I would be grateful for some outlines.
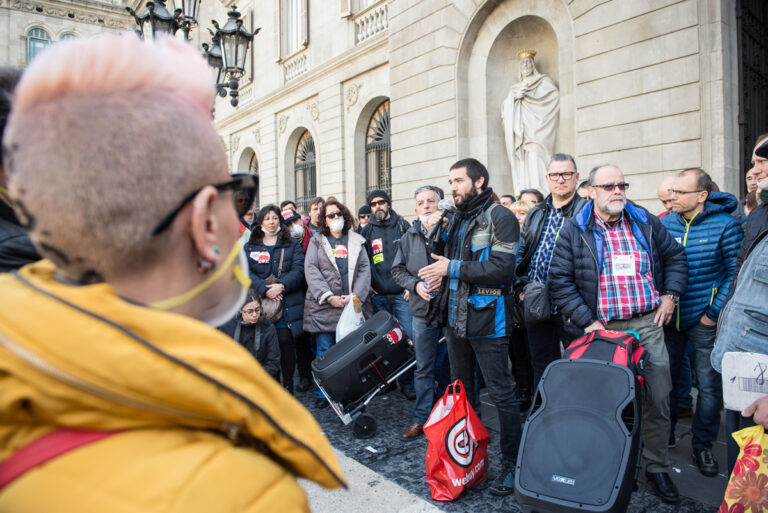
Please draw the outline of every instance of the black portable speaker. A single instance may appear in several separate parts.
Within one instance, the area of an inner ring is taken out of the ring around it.
[[[631,370],[624,366],[596,360],[556,360],[547,367],[539,384],[534,410],[525,423],[517,463],[515,489],[516,499],[526,513],[603,512],[626,512],[638,469],[640,445],[640,408],[638,383]]]
[[[385,311],[379,311],[362,325],[332,346],[327,351],[312,362],[312,368],[315,378],[332,400],[345,404],[362,398],[380,384],[395,374],[398,369],[415,357],[407,338],[399,324],[391,314]]]

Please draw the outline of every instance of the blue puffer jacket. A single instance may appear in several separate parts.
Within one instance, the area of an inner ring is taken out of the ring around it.
[[[597,307],[600,271],[603,259],[603,238],[595,227],[593,202],[589,201],[574,217],[566,221],[559,234],[551,262],[549,278],[551,297],[570,325],[582,330],[597,320]],[[641,245],[651,256],[654,284],[659,294],[668,291],[681,296],[685,293],[687,282],[687,263],[683,249],[669,234],[658,219],[640,206],[627,202],[624,212],[632,224],[632,232]]]
[[[696,325],[704,313],[712,320],[717,320],[726,300],[736,267],[737,257],[743,236],[739,221],[729,214],[738,206],[738,200],[729,193],[711,192],[705,204],[703,211],[697,214],[688,222],[679,214],[673,213],[664,217],[661,221],[671,235],[684,247],[688,262],[688,285],[686,294],[682,296],[675,313],[674,326],[678,331],[685,330]]]
[[[267,249],[262,240],[256,240],[245,244],[245,251],[248,256],[249,272],[252,282],[251,286],[264,298],[268,283],[265,279],[271,275],[279,276],[279,283],[283,284],[285,288],[283,293],[284,301],[284,311],[283,318],[290,328],[293,336],[299,336],[303,329],[302,322],[303,318],[305,285],[304,274],[304,256],[301,245],[289,237],[279,237],[270,257]],[[284,250],[282,267],[280,273],[278,268],[280,260],[280,253]],[[260,258],[263,263],[258,263]]]

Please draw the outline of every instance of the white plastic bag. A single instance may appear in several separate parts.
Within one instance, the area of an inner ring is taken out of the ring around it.
[[[362,312],[362,304],[357,296],[352,295],[352,299],[344,308],[336,328],[336,341],[339,341],[364,323],[364,318]]]

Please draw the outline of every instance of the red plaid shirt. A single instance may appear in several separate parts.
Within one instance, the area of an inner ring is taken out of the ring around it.
[[[603,322],[630,319],[635,315],[653,311],[660,303],[660,296],[654,285],[650,257],[637,240],[631,230],[631,226],[624,216],[612,227],[595,213],[596,227],[603,240],[602,259],[599,282],[597,318]]]

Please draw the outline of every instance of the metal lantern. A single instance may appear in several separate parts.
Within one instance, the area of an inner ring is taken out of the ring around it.
[[[197,17],[200,4],[200,0],[181,0],[181,13],[185,22],[189,22],[189,26],[197,26]]]
[[[222,72],[223,63],[218,31],[215,33],[209,29],[208,30],[212,36],[211,44],[203,43],[202,46],[204,50],[203,54],[202,54],[213,71],[214,82],[216,85],[218,94],[223,97],[226,96],[226,91],[223,85],[220,83]],[[214,24],[218,30],[218,26],[214,20]]]
[[[243,26],[243,21],[240,17],[240,13],[236,9],[234,4],[232,10],[228,12],[229,18],[223,27],[218,31],[222,49],[223,67],[228,76],[232,79],[237,80],[244,74],[246,58],[248,47],[254,36],[261,30],[258,28],[252,33],[247,31]]]
[[[150,37],[153,39],[162,35],[174,35],[180,26],[178,22],[178,13],[173,14],[168,11],[165,4],[165,0],[146,1],[146,9],[141,15],[137,15],[132,8],[126,6],[126,10],[132,15],[139,26],[139,32],[142,38]]]

